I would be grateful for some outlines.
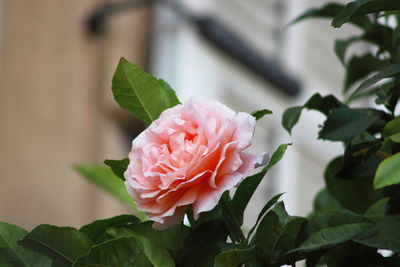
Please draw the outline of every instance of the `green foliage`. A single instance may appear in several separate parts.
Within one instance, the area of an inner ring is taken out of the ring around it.
[[[307,229],[300,238],[302,244],[285,254],[290,255],[297,252],[299,258],[305,258],[310,267],[324,262],[329,266],[396,266],[400,264],[398,257],[400,235],[399,218],[400,206],[399,201],[400,167],[400,124],[395,112],[400,95],[400,59],[399,26],[387,23],[390,18],[399,23],[400,2],[395,0],[356,0],[344,6],[329,3],[319,9],[314,9],[302,15],[299,19],[320,17],[331,18],[333,27],[339,27],[348,22],[360,28],[361,34],[336,41],[334,51],[346,70],[344,84],[344,92],[349,95],[345,104],[334,100],[329,107],[321,96],[315,95],[302,106],[290,108],[282,115],[282,124],[289,133],[298,121],[303,109],[312,109],[320,111],[325,115],[326,119],[319,133],[319,138],[332,141],[339,141],[343,143],[344,153],[331,161],[325,171],[325,187],[314,199],[314,209],[307,223]],[[374,96],[376,105],[383,105],[385,109],[355,108],[349,105],[357,100]],[[347,55],[348,48],[356,42],[365,42],[376,50],[364,54]],[[377,249],[386,249],[395,253],[391,256],[383,257],[377,253]],[[358,84],[356,90],[351,89]]]
[[[335,96],[330,95],[323,97],[318,93],[315,93],[303,106],[297,107],[293,107],[288,109],[283,113],[282,118],[282,124],[285,129],[291,134],[292,128],[298,123],[302,110],[306,109],[318,111],[322,113],[327,116],[331,110],[344,106],[339,100],[334,97]]]
[[[376,189],[392,185],[399,184],[400,182],[400,152],[384,160],[379,166],[376,172],[376,174],[374,180],[374,188]]]
[[[60,227],[49,225],[39,225],[23,238],[22,243],[23,244],[31,249],[42,253],[48,257],[59,266],[70,266],[80,257],[88,253],[93,244],[93,243],[87,236],[75,229],[70,227]]]
[[[395,0],[357,0],[346,5],[335,17],[332,22],[332,27],[341,27],[345,23],[349,21],[362,15],[383,11],[397,10],[400,9],[400,3]]]
[[[127,158],[120,160],[105,160],[104,163],[111,168],[111,169],[115,175],[125,181],[124,173],[126,170],[129,164],[129,159]]]
[[[263,110],[258,110],[251,113],[252,116],[256,118],[256,120],[258,120],[265,116],[265,115],[269,115],[272,114],[272,111],[267,109],[261,109]]]
[[[126,191],[125,186],[121,179],[116,176],[110,168],[104,166],[92,165],[80,165],[75,167],[78,171],[80,173],[86,178],[115,197],[120,201],[128,206],[132,206],[132,199]]]
[[[287,260],[284,256],[285,252],[289,251],[295,248],[297,244],[297,238],[306,220],[306,218],[289,216],[286,211],[282,202],[279,202],[271,211],[267,213],[261,221],[259,226],[256,232],[254,242],[257,246],[257,250],[260,261],[267,265],[276,263],[284,259],[290,262],[295,260],[295,258],[287,256]]]
[[[113,78],[112,85],[112,89],[115,100],[121,107],[129,111],[148,125],[159,117],[161,112],[179,103],[175,94],[167,83],[162,80],[159,80],[151,76],[135,65],[122,58],[121,58]]]
[[[279,162],[282,158],[289,144],[281,144],[273,154],[268,164],[264,167],[262,171],[252,176],[246,178],[239,186],[236,191],[234,196],[229,204],[232,208],[232,210],[240,225],[242,225],[243,221],[243,215],[246,208],[253,194],[264,177],[270,168]]]
[[[35,251],[26,250],[25,248],[18,243],[28,232],[20,227],[11,224],[0,222],[0,266],[9,266],[40,267],[51,267],[51,260],[44,255]]]
[[[257,261],[256,260],[256,252],[255,247],[250,247],[252,248],[242,249],[236,249],[223,252],[216,256],[215,260],[214,267],[231,267],[240,266],[246,263],[253,262]]]

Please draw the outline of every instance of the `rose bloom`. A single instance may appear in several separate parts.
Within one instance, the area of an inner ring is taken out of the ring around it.
[[[251,154],[241,151],[250,146],[253,137],[255,126],[255,118],[247,113],[241,112],[237,113],[226,106],[214,100],[197,100],[191,99],[184,104],[176,106],[167,110],[132,142],[132,149],[129,155],[130,163],[124,175],[126,179],[125,184],[130,195],[135,199],[138,209],[144,211],[154,223],[153,227],[163,229],[181,222],[190,204],[193,208],[193,215],[196,220],[200,213],[213,209],[225,191],[237,186],[249,171],[266,163],[269,154]]]

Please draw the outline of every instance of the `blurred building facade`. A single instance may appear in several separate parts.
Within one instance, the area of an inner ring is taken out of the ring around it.
[[[266,150],[271,153],[282,143],[293,143],[281,163],[267,175],[250,208],[247,226],[252,221],[264,202],[275,194],[286,191],[284,198],[290,214],[305,215],[311,210],[313,195],[323,187],[323,167],[339,151],[340,146],[327,142],[316,141],[318,125],[323,119],[317,112],[305,112],[290,138],[280,125],[282,112],[289,107],[303,104],[314,92],[340,94],[343,71],[333,52],[334,37],[343,37],[355,29],[333,30],[327,21],[317,20],[283,29],[290,20],[308,8],[321,5],[319,0],[202,0],[180,0],[177,5],[190,14],[198,16],[212,16],[232,31],[262,57],[276,63],[302,84],[302,93],[295,97],[287,96],[202,38],[195,26],[173,6],[164,3],[121,10],[106,18],[103,32],[96,35],[88,33],[86,19],[103,5],[122,1],[76,0],[44,0],[26,1],[2,0],[0,6],[0,140],[0,220],[20,225],[29,229],[40,223],[79,226],[92,220],[130,211],[87,182],[74,171],[74,163],[99,163],[106,158],[124,158],[130,148],[130,137],[142,126],[114,104],[110,89],[112,75],[119,59],[122,56],[169,82],[183,102],[190,97],[214,98],[237,110],[250,112],[262,108],[271,109],[275,114],[262,119],[257,127],[252,151],[261,152]]]

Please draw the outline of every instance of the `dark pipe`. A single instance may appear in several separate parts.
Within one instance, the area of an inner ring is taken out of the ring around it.
[[[256,74],[267,82],[273,85],[286,94],[292,96],[296,96],[301,90],[301,86],[298,82],[283,71],[277,64],[267,60],[261,56],[240,39],[234,33],[212,18],[201,18],[196,20],[196,24],[199,32],[202,36],[216,47],[246,67],[251,71]]]
[[[293,97],[299,94],[301,90],[300,83],[296,80],[288,75],[279,65],[261,56],[244,42],[238,36],[216,20],[210,17],[198,17],[188,14],[178,7],[174,8],[174,4],[169,6],[180,15],[194,24],[200,35],[218,49],[230,56],[235,60],[260,77],[268,83],[272,84],[277,90],[289,96]],[[87,25],[89,31],[93,34],[99,34],[103,31],[106,18],[116,12],[127,9],[157,2],[157,0],[137,0],[135,1],[130,1],[108,4],[94,13],[88,18]],[[163,2],[168,4],[170,2]]]

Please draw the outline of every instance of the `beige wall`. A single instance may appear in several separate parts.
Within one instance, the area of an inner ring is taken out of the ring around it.
[[[73,170],[73,165],[77,163],[101,162],[103,158],[123,157],[129,148],[123,140],[119,127],[109,114],[114,114],[117,109],[111,102],[110,87],[112,74],[121,55],[142,65],[146,62],[148,11],[143,8],[117,15],[109,20],[107,33],[99,38],[93,38],[85,32],[84,21],[88,13],[103,1],[91,0],[4,0],[3,5],[2,27],[0,69],[0,221],[6,221],[23,226],[29,229],[40,223],[79,226],[93,219],[126,212],[123,207],[87,182]]]

